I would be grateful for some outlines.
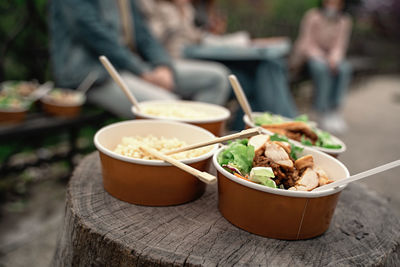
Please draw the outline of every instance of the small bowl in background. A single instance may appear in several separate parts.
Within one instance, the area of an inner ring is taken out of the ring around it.
[[[28,109],[27,108],[13,109],[6,109],[0,108],[0,124],[16,124],[21,122],[25,120],[27,113]]]
[[[321,235],[328,229],[340,194],[346,186],[341,186],[338,188],[315,192],[295,191],[271,188],[238,178],[227,171],[218,164],[217,160],[218,154],[225,148],[221,148],[213,157],[213,163],[217,170],[218,174],[218,204],[221,214],[230,222],[236,226],[247,231],[261,236],[278,239],[293,240],[307,239]],[[311,148],[305,147],[301,155],[306,155],[311,154],[314,158],[315,164],[323,169],[327,174],[330,179],[335,180],[344,179],[349,177],[349,173],[346,167],[336,159],[326,154]]]
[[[23,99],[28,100],[30,95],[36,91],[39,87],[39,83],[38,83],[34,81],[5,81],[1,83],[2,90],[9,95],[13,95]]]
[[[25,118],[30,105],[31,103],[15,95],[11,95],[7,92],[1,91],[0,94],[0,124],[14,124],[22,122]]]
[[[184,141],[189,144],[205,141],[215,138],[213,134],[199,127],[187,124],[171,121],[149,120],[132,120],[109,125],[99,130],[94,137],[94,143],[100,153],[100,158],[102,166],[103,182],[105,190],[118,199],[131,203],[149,206],[164,206],[180,204],[191,201],[201,196],[204,192],[206,184],[202,182],[195,177],[169,164],[159,160],[148,160],[132,158],[115,153],[114,150],[121,141],[123,137],[130,136],[145,136],[152,135],[157,137],[174,138]],[[206,171],[209,166],[210,160],[213,154],[217,149],[219,145],[214,145],[209,152],[194,158],[182,160],[182,162],[187,164],[201,171]]]
[[[344,142],[337,137],[333,135],[331,135],[332,138],[334,142],[341,145],[341,149],[333,149],[315,146],[310,146],[313,148],[317,150],[328,154],[336,158],[341,154],[345,152],[347,148]],[[245,129],[250,128],[259,127],[254,124],[254,123],[250,121],[247,115],[246,114],[243,116],[243,120],[245,124]],[[304,147],[302,143],[292,139],[290,139],[290,141],[299,146]],[[253,111],[252,116],[258,116],[263,114],[263,112],[254,112]],[[266,129],[263,130],[270,135],[274,134],[274,133]],[[316,124],[314,121],[311,126],[315,128]],[[290,121],[290,119],[287,120]]]
[[[230,111],[224,107],[213,104],[192,101],[170,100],[157,100],[153,101],[144,101],[139,103],[141,109],[140,113],[133,105],[132,110],[137,119],[158,119],[169,120],[183,122],[198,126],[207,130],[217,136],[221,136],[223,133],[224,127],[227,120],[230,116]],[[146,111],[153,109],[159,109],[152,113],[156,113],[161,109],[169,109],[169,115],[163,115],[165,116],[150,114]],[[187,110],[194,115],[191,119],[190,116],[183,116],[180,118],[177,116],[173,116],[174,109],[178,115],[180,107],[183,111]],[[196,111],[203,116],[196,117]]]
[[[51,91],[40,99],[42,106],[43,110],[47,113],[54,116],[65,117],[74,117],[80,114],[82,106],[86,101],[86,96],[82,93],[78,91],[69,89],[58,89]]]

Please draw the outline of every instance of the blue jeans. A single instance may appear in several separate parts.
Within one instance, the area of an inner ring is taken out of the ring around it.
[[[273,59],[269,60],[265,60],[260,63],[256,71],[255,84],[255,111],[270,111],[270,112],[292,118],[297,115],[297,108],[289,88],[288,79],[287,67],[284,60],[278,59]]]
[[[255,111],[262,112],[266,111],[292,118],[297,115],[297,109],[289,88],[287,74],[287,69],[285,61],[282,59],[270,59],[254,63],[254,61],[236,63],[227,65],[238,78],[249,101],[251,108]],[[241,130],[245,126],[242,120],[243,112],[241,108],[234,116],[233,124],[232,128],[236,130]]]
[[[315,90],[314,105],[315,109],[320,112],[325,112],[338,109],[342,105],[344,97],[347,91],[347,89],[351,80],[352,69],[350,64],[346,61],[340,62],[337,68],[337,72],[333,74],[326,62],[321,60],[311,59],[308,62],[308,66],[312,79],[314,83]]]

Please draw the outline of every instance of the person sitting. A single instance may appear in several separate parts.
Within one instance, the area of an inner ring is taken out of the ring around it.
[[[219,35],[211,34],[202,28],[196,26],[194,15],[195,11],[190,0],[141,0],[141,6],[146,18],[153,33],[164,46],[177,60],[177,62],[201,62],[198,60],[193,60],[183,59],[183,52],[186,46],[197,45],[206,47],[213,52],[215,47],[232,47],[233,44],[240,47],[251,47],[251,43],[250,36],[241,32],[231,34]],[[256,64],[249,66],[241,64],[240,69],[234,71],[242,83],[249,99],[250,104],[255,111],[269,111],[289,117],[294,117],[297,111],[287,83],[286,66],[282,63],[280,59],[270,59],[268,60],[262,60]],[[239,112],[236,117],[233,127],[237,130],[244,126]],[[206,64],[210,64],[208,60]]]
[[[345,122],[340,114],[340,110],[343,104],[343,100],[351,79],[351,65],[345,60],[345,56],[351,32],[352,24],[350,17],[344,11],[345,0],[321,0],[319,8],[309,10],[305,15],[301,23],[300,32],[291,61],[292,68],[297,69],[305,62],[306,62],[315,86],[315,95],[314,106],[319,115],[320,127],[329,131],[337,133],[343,133],[347,127]]]
[[[53,0],[50,4],[50,27],[51,47],[50,51],[53,70],[57,86],[69,88],[76,88],[81,81],[90,73],[95,72],[99,77],[95,87],[88,92],[88,101],[98,105],[118,116],[128,118],[133,116],[130,109],[131,105],[123,93],[111,79],[98,59],[100,55],[106,55],[121,74],[130,89],[139,101],[146,100],[165,100],[176,99],[182,96],[189,97],[194,100],[220,104],[224,104],[229,96],[228,71],[218,72],[214,69],[204,66],[202,71],[195,67],[187,68],[177,65],[150,32],[135,0],[101,0],[97,1],[89,0]]]

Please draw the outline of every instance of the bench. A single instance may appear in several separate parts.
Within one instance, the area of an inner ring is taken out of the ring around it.
[[[39,166],[40,164],[53,162],[61,160],[66,160],[69,164],[71,171],[74,165],[73,158],[77,153],[82,152],[77,146],[77,141],[79,130],[85,126],[92,126],[98,128],[103,124],[105,120],[111,117],[109,114],[102,110],[89,106],[85,106],[79,116],[71,118],[53,117],[40,112],[30,113],[24,121],[20,123],[12,125],[0,125],[0,146],[5,146],[11,144],[11,150],[7,152],[0,167],[0,178],[5,176],[5,174],[13,172],[19,172],[28,167],[35,166]],[[68,150],[61,153],[57,153],[52,155],[41,153],[41,149],[46,139],[52,136],[66,134],[68,141]],[[32,162],[25,162],[21,164],[11,164],[10,159],[16,154],[27,148],[35,150],[36,160]]]

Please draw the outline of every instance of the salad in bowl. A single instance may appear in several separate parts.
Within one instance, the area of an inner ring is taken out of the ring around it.
[[[295,143],[315,148],[330,155],[337,156],[346,150],[346,145],[338,138],[325,131],[318,129],[316,123],[309,120],[307,115],[302,115],[293,119],[289,119],[278,115],[272,114],[268,112],[262,113],[254,113],[253,118],[254,122],[251,122],[245,114],[244,119],[245,122],[248,127],[255,127],[260,126],[265,129],[269,133],[274,133],[285,136]]]
[[[237,177],[251,182],[274,188],[291,190],[296,191],[310,191],[320,186],[333,182],[328,176],[323,169],[316,164],[312,155],[298,156],[303,149],[288,141],[287,138],[275,134],[271,136],[265,135],[258,135],[248,139],[237,140],[229,144],[229,146],[218,155],[218,163],[226,170]]]
[[[213,164],[217,170],[218,180],[218,207],[223,217],[236,226],[249,232],[266,237],[273,238],[291,240],[307,239],[323,234],[329,227],[339,196],[345,185],[328,189],[316,191],[314,189],[337,180],[349,178],[348,169],[338,160],[327,154],[306,146],[300,147],[284,137],[275,134],[270,136],[266,135],[258,135],[248,139],[237,140],[220,149],[213,157]]]

